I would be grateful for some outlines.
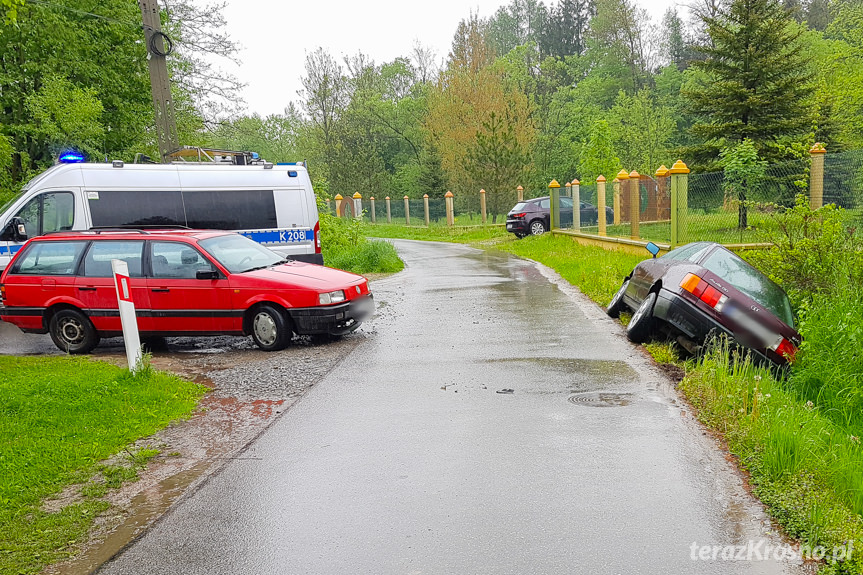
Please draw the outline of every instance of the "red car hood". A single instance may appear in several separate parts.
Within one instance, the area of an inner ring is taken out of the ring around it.
[[[337,269],[295,261],[260,270],[243,273],[242,276],[274,280],[281,282],[286,281],[293,281],[300,285],[306,285],[312,287],[324,289],[340,289],[344,287],[363,283],[366,279],[359,275]]]

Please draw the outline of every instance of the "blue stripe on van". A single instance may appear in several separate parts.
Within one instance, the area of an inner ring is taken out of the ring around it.
[[[313,230],[292,229],[276,229],[274,230],[252,231],[241,231],[239,233],[259,243],[267,245],[284,245],[293,244],[301,242],[314,242],[314,234]]]
[[[19,251],[22,246],[18,245],[14,245],[10,247],[0,246],[0,257],[5,255],[9,256],[13,255]]]

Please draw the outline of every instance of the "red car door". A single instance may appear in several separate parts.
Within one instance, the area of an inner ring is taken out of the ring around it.
[[[233,312],[231,302],[231,291],[228,279],[219,272],[219,279],[197,279],[197,273],[218,271],[216,266],[191,243],[164,241],[150,241],[151,273],[147,283],[152,311],[154,331],[169,333],[219,333],[238,332],[242,330],[242,318]]]
[[[117,259],[125,261],[129,269],[132,298],[136,308],[139,332],[151,330],[150,305],[142,268],[144,241],[114,240],[93,241],[84,257],[79,275],[75,282],[75,293],[85,306],[85,311],[98,331],[120,332],[122,328],[119,316],[118,303],[111,261]]]

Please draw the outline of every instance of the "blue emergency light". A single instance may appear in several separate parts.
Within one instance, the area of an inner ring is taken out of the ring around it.
[[[72,150],[68,150],[61,153],[59,157],[59,163],[82,163],[86,161],[84,154],[80,152]]]

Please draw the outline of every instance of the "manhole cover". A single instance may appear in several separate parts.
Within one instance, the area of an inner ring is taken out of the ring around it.
[[[590,392],[570,395],[568,401],[574,404],[587,406],[604,407],[625,406],[630,404],[634,398],[634,394],[628,393],[602,392]]]

